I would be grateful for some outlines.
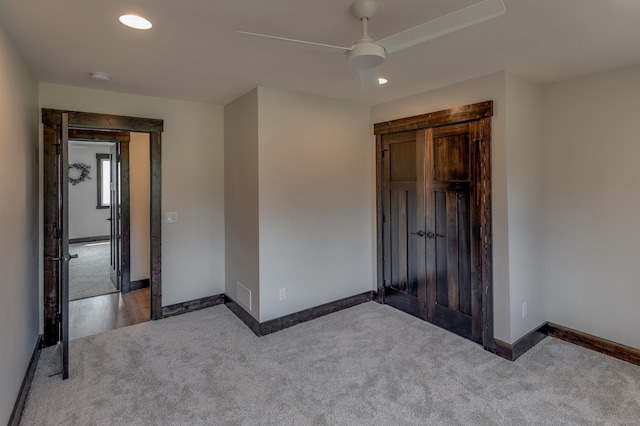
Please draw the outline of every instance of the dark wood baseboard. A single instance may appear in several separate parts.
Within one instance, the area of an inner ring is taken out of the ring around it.
[[[518,340],[512,344],[506,343],[498,339],[495,339],[495,353],[500,356],[510,361],[514,361],[536,345],[548,335],[548,323],[545,323],[540,326]]]
[[[366,292],[360,294],[324,304],[265,322],[260,323],[232,299],[223,294],[203,298],[162,307],[163,317],[169,317],[225,303],[225,305],[258,336],[262,336],[279,331],[297,324],[318,318],[331,313],[373,300],[378,301],[375,292]],[[548,335],[640,366],[640,350],[559,325],[552,323],[545,323],[511,344],[495,339],[494,353],[513,362],[541,341]],[[20,395],[16,405],[18,406]]]
[[[84,243],[90,242],[109,241],[111,236],[107,235],[106,236],[102,236],[88,237],[81,238],[69,239],[69,244]]]
[[[142,279],[144,280],[140,280],[132,281],[130,283],[129,292],[151,287],[150,286],[150,280],[148,279]]]
[[[512,345],[502,341],[498,339],[494,339],[495,341],[495,347],[493,352],[497,355],[509,361],[513,361],[513,350]]]
[[[164,318],[182,314],[218,305],[225,303],[225,295],[222,294],[202,298],[184,302],[162,307],[162,317]]]
[[[261,323],[260,323],[234,301],[228,297],[226,304],[233,313],[241,320],[258,336],[262,336],[276,332],[307,321],[311,320],[370,301],[373,299],[373,292],[367,292],[341,299],[281,317]]]
[[[275,319],[260,323],[260,335],[265,335],[311,320],[345,309],[367,302],[372,300],[372,291],[367,292],[341,299],[301,311]]]
[[[260,323],[237,303],[232,299],[225,295],[225,304],[238,318],[258,336],[260,336]]]
[[[547,336],[553,337],[606,355],[617,358],[635,365],[640,365],[640,349],[638,349],[592,335],[553,323],[548,322],[542,325],[517,341],[513,344],[508,344],[495,338],[496,346],[495,353],[503,358],[514,361],[527,351],[533,347]]]
[[[43,342],[43,335],[39,335],[37,340],[36,345],[27,369],[10,418],[7,426],[15,426],[19,425],[31,384],[35,373]]]
[[[553,323],[548,323],[548,335],[583,347],[592,350],[602,353],[609,356],[617,358],[635,365],[640,365],[640,349],[638,349],[588,334],[566,327]]]

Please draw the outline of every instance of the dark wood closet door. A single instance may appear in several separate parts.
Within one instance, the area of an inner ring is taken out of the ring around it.
[[[418,317],[426,319],[426,265],[424,228],[425,222],[425,130],[390,134],[382,136],[383,164],[383,207],[384,275],[385,303]]]
[[[378,152],[376,173],[377,189],[377,230],[378,276],[376,300],[400,309],[478,343],[488,350],[495,351],[493,320],[491,197],[491,118],[493,113],[493,101],[479,103],[374,124]]]
[[[482,343],[482,300],[481,283],[478,279],[478,244],[472,235],[472,229],[477,229],[479,224],[477,219],[478,211],[474,196],[477,192],[477,163],[479,139],[473,134],[477,126],[472,123],[461,124],[429,129],[427,137],[426,208],[427,236],[427,317],[428,321],[476,342]]]

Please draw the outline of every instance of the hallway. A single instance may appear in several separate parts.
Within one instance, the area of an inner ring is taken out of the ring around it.
[[[69,304],[69,334],[70,340],[101,333],[111,330],[132,325],[150,320],[150,297],[149,288],[123,294],[119,293],[114,293],[72,301]]]

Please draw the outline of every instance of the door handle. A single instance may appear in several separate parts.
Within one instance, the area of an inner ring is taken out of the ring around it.
[[[46,256],[45,259],[48,259],[52,261],[68,261],[72,259],[76,259],[80,256],[77,254],[72,254],[74,255],[69,255],[65,257],[66,256],[60,257],[52,257]]]
[[[429,235],[424,232],[425,231],[420,230],[414,233],[410,233],[410,234],[417,235],[420,237],[424,237],[425,235]]]
[[[427,233],[426,234],[427,238],[432,239],[436,238],[437,237],[444,237],[444,235],[437,234],[431,231]]]
[[[106,221],[110,221],[113,219],[109,218],[106,218]]]

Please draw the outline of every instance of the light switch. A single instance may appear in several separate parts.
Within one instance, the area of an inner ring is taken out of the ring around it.
[[[178,217],[177,212],[167,212],[166,215],[166,223],[175,223],[178,221]]]

